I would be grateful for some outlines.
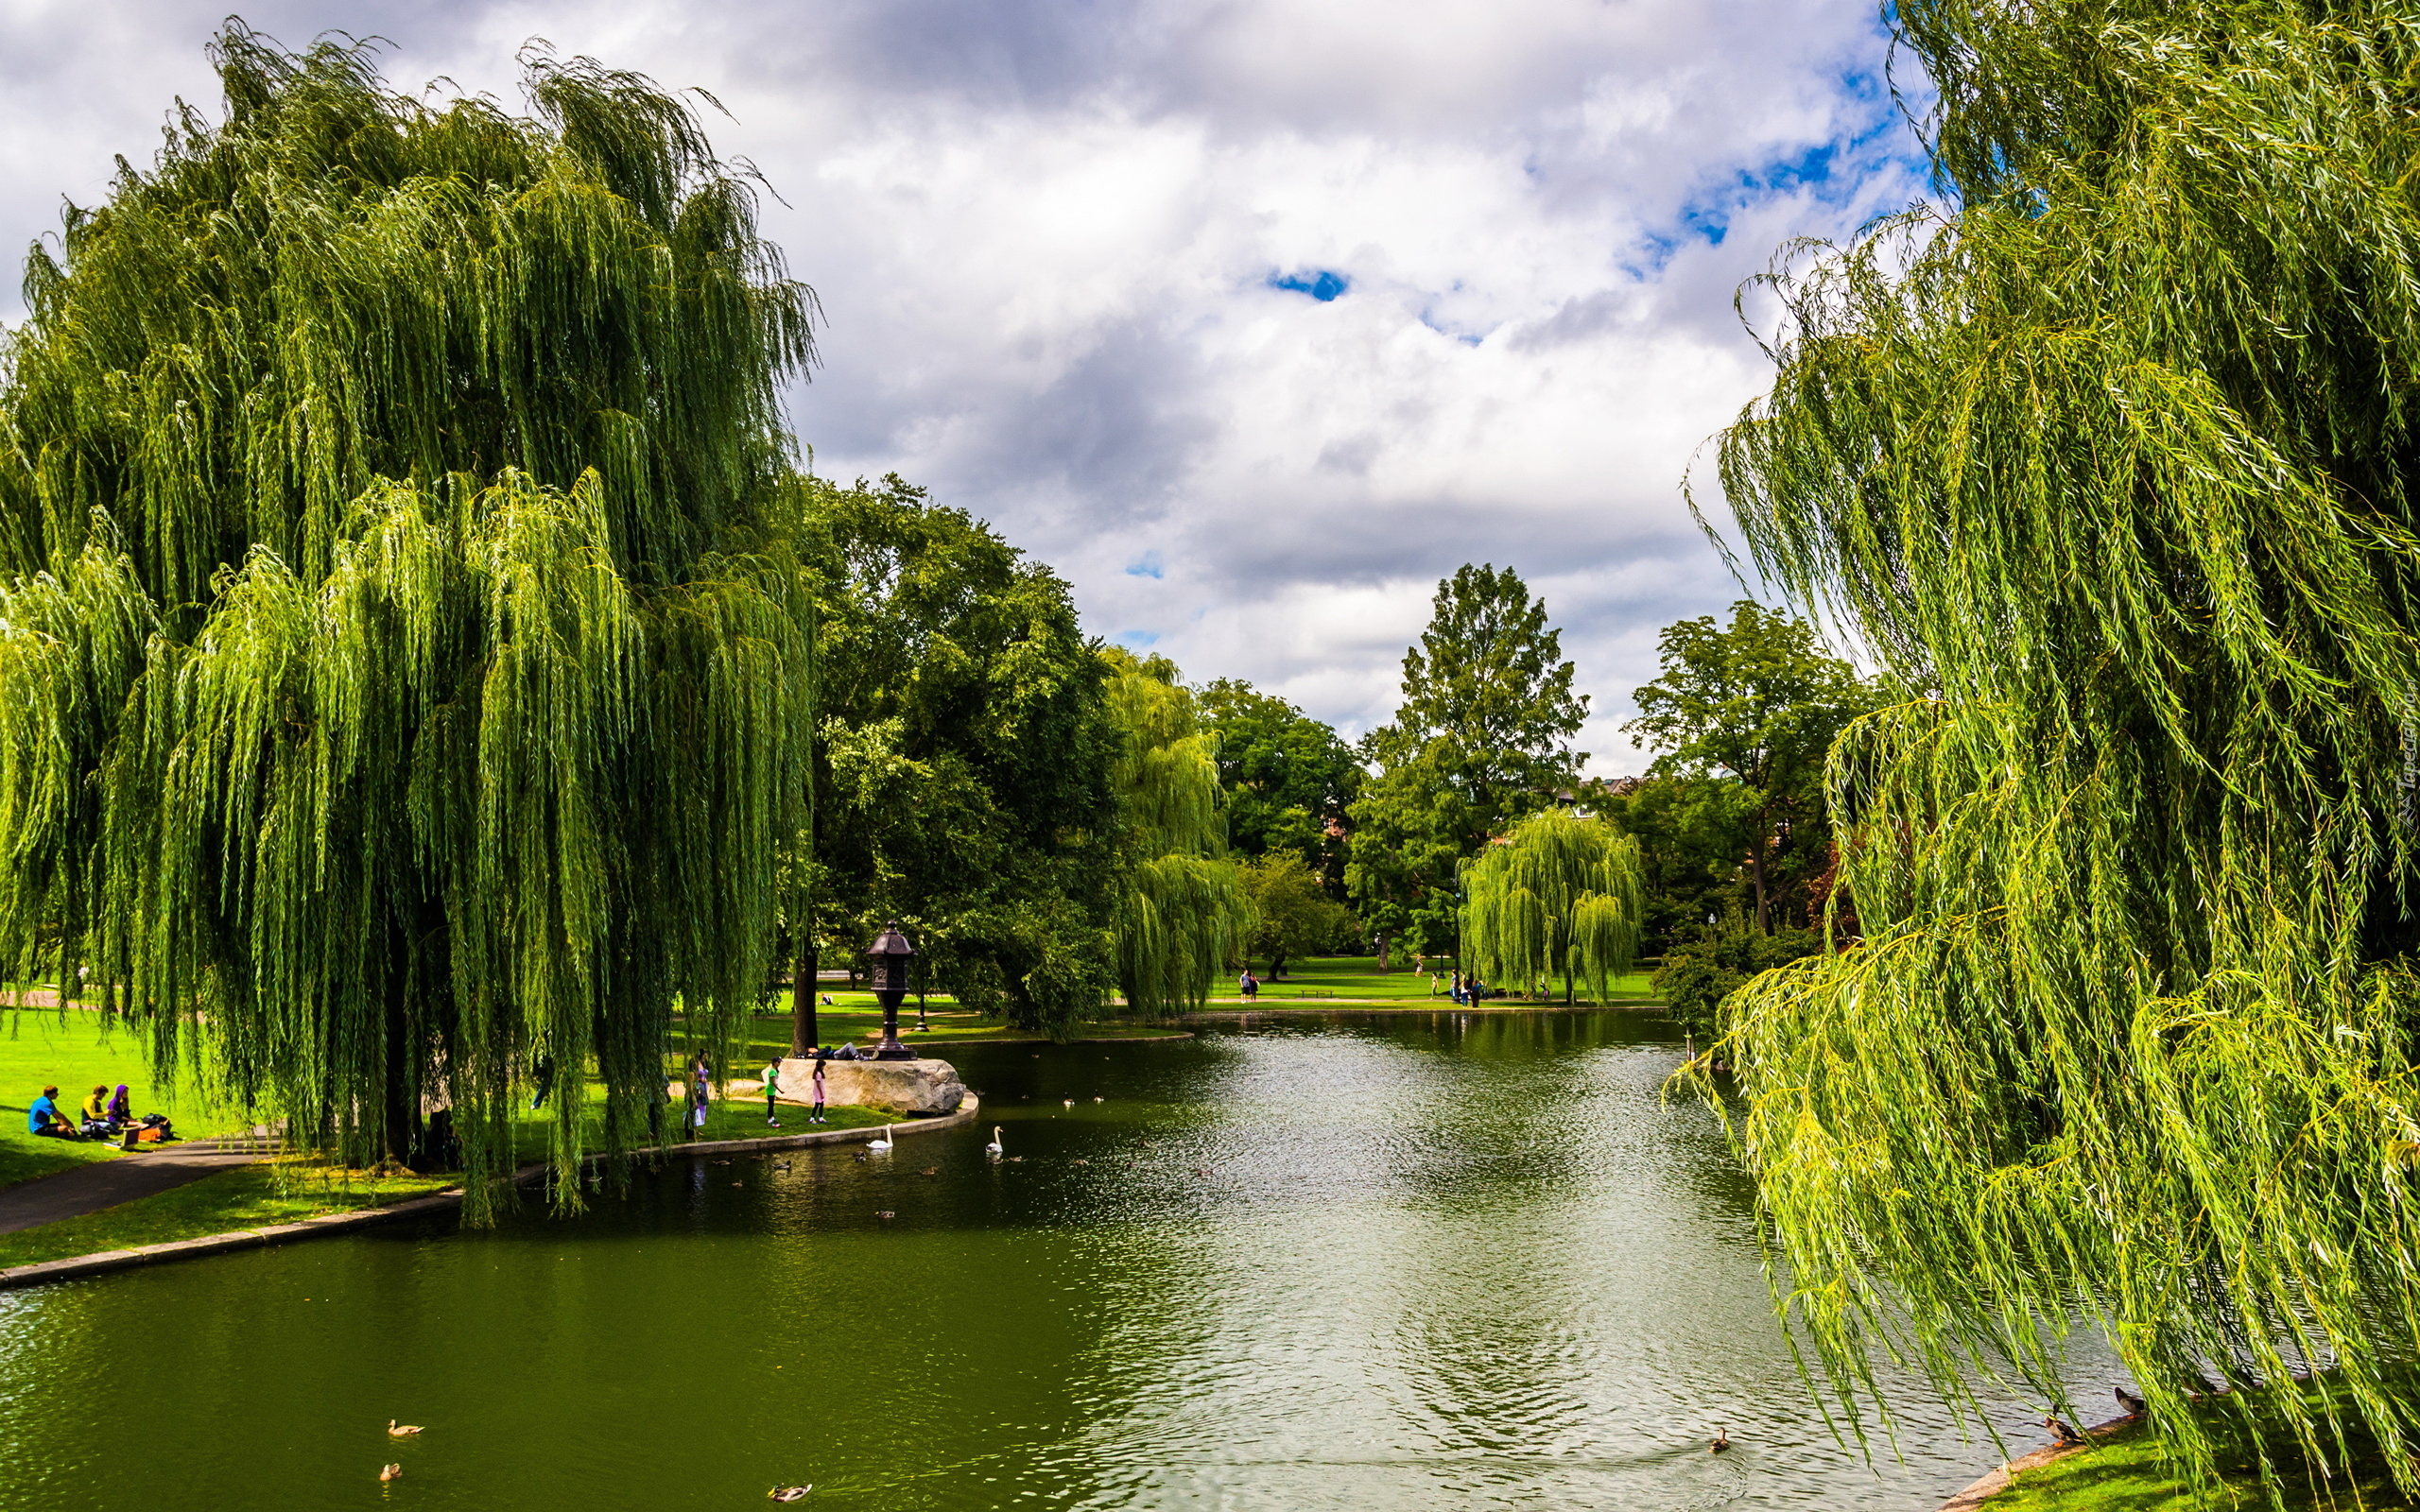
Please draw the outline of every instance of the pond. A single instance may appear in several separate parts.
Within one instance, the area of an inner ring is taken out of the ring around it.
[[[1927,1507],[1996,1460],[1910,1383],[1899,1392],[1899,1457],[1878,1440],[1873,1462],[1835,1440],[1772,1315],[1745,1184],[1706,1109],[1659,1095],[1680,1048],[1662,1022],[1632,1012],[1373,1015],[1210,1031],[1189,1041],[970,1046],[953,1057],[986,1099],[981,1125],[901,1139],[894,1153],[860,1160],[854,1145],[721,1161],[675,1159],[574,1221],[527,1212],[484,1233],[436,1221],[0,1296],[0,1508],[700,1508],[760,1505],[771,1485],[814,1483],[807,1508],[1484,1508]],[[2042,1440],[2014,1407],[2002,1417],[2023,1448]],[[417,1441],[390,1442],[389,1418],[427,1426]],[[1013,1160],[984,1157],[995,1124]],[[1739,1447],[1706,1452],[1718,1426]]]

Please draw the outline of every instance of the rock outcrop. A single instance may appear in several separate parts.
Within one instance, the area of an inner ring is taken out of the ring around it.
[[[954,1064],[939,1059],[920,1058],[912,1060],[825,1060],[826,1104],[879,1108],[906,1117],[927,1117],[955,1112],[966,1094]],[[784,1058],[780,1081],[785,1101],[811,1102],[814,1059]]]

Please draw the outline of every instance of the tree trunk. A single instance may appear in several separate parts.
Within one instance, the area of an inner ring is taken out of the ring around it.
[[[380,1147],[385,1157],[400,1164],[408,1164],[412,1152],[412,1125],[417,1109],[410,1095],[407,1034],[410,942],[406,930],[399,926],[390,930],[389,976],[384,1007],[383,1042],[384,1070],[380,1137]]]
[[[820,1041],[817,1009],[818,954],[812,944],[808,944],[795,956],[793,980],[791,1057],[804,1057]]]
[[[1760,933],[1770,936],[1772,932],[1767,891],[1765,841],[1760,834],[1759,843],[1750,857],[1750,867],[1755,898],[1755,911],[1757,925]]]

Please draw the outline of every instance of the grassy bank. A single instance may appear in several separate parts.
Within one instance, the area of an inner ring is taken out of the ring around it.
[[[221,1171],[177,1189],[78,1217],[0,1236],[0,1268],[135,1246],[169,1243],[398,1201],[458,1185],[454,1172],[377,1176],[292,1158]],[[880,1110],[851,1107],[831,1108],[824,1125],[809,1125],[804,1108],[781,1108],[782,1127],[769,1126],[761,1098],[735,1096],[716,1101],[692,1142],[700,1143],[782,1137],[819,1128],[872,1127],[892,1120]],[[517,1161],[544,1160],[550,1133],[544,1114],[523,1113],[514,1127]],[[667,1130],[677,1135],[680,1104],[666,1108]],[[684,1142],[675,1139],[666,1151],[676,1156]]]
[[[1374,956],[1314,957],[1290,963],[1283,979],[1263,981],[1256,1005],[1263,1007],[1309,1006],[1329,1001],[1360,1001],[1362,1005],[1450,1007],[1451,965],[1436,962],[1433,975],[1424,975],[1400,959],[1392,971],[1380,972]],[[1645,1006],[1654,1003],[1648,972],[1630,973],[1612,982],[1612,994],[1602,1005]],[[1234,981],[1225,980],[1213,994],[1213,1007],[1242,1007]],[[1495,1008],[1523,1008],[1543,1005],[1535,1000],[1519,997],[1492,998],[1485,1005]],[[1560,1005],[1560,994],[1545,1005]],[[1588,1002],[1582,988],[1580,1001]]]
[[[2117,1429],[2094,1448],[2016,1474],[2008,1488],[1981,1503],[1987,1512],[2255,1512],[2273,1505],[2290,1512],[2331,1512],[2359,1507],[2379,1512],[2411,1506],[2394,1487],[2385,1459],[2375,1452],[2357,1452],[2348,1476],[2341,1466],[2331,1478],[2316,1471],[2289,1438],[2266,1442],[2278,1499],[2273,1503],[2261,1481],[2253,1439],[2237,1426],[2222,1398],[2204,1401],[2205,1423],[2221,1446],[2219,1465],[2223,1480],[2214,1487],[2187,1486],[2161,1458],[2156,1438],[2139,1422]]]
[[[138,1246],[163,1244],[302,1219],[427,1194],[454,1185],[454,1178],[444,1175],[373,1177],[358,1172],[333,1172],[301,1162],[280,1161],[224,1170],[173,1190],[89,1214],[0,1236],[0,1267],[9,1267]]]

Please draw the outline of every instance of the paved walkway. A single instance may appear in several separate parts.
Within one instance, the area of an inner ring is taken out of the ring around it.
[[[130,1155],[98,1160],[0,1190],[0,1235],[93,1212],[174,1189],[218,1171],[259,1160],[259,1154],[180,1150]]]

